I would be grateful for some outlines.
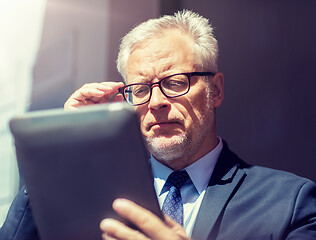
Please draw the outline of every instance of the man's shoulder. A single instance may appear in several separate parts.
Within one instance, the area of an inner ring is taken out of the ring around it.
[[[246,170],[247,174],[251,175],[250,176],[254,175],[258,177],[259,178],[271,179],[272,180],[285,181],[289,183],[293,181],[294,182],[299,182],[303,184],[307,182],[312,182],[312,181],[306,178],[302,177],[290,172],[282,170],[274,169],[273,168],[256,165],[249,165],[249,166]]]
[[[29,203],[28,194],[26,188],[23,186],[16,196],[10,207],[7,217],[3,225],[0,230],[0,239],[17,239],[21,240],[28,239],[32,239],[34,240],[39,239],[37,229],[34,221],[32,212]]]
[[[225,207],[225,213],[221,221],[223,239],[259,239],[261,235],[266,239],[284,239],[288,237],[288,239],[315,239],[316,219],[316,184],[310,180],[285,171],[254,165],[248,164],[231,151],[225,145],[221,157],[218,161],[217,172],[217,177],[210,187],[210,192],[214,191],[213,186],[218,193],[220,189],[229,193]],[[213,194],[209,201],[213,201],[217,198]],[[235,184],[234,189],[227,187],[229,184]],[[221,179],[226,179],[226,181],[221,181]],[[220,203],[222,199],[217,200]],[[226,187],[221,186],[226,184]]]
[[[274,169],[266,167],[254,165],[250,165],[245,171],[248,181],[253,182],[258,185],[264,185],[268,188],[274,189],[279,189],[283,191],[293,192],[294,191],[298,192],[303,188],[307,186],[316,189],[316,184],[311,180],[297,175],[286,171]]]
[[[243,171],[245,174],[245,182],[248,184],[260,186],[265,186],[269,189],[274,190],[278,188],[285,191],[298,191],[304,186],[308,186],[316,188],[316,184],[312,181],[308,179],[286,171],[271,168],[257,165],[252,165],[243,160],[236,154],[229,149],[227,144],[228,143],[224,142],[223,155],[221,160],[224,165],[228,162],[230,166],[237,165],[240,171]]]

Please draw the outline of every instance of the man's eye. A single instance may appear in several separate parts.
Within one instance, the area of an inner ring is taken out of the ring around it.
[[[165,81],[163,84],[164,87],[169,89],[180,88],[186,87],[187,83],[185,81],[177,80],[168,80],[170,81]]]
[[[138,87],[134,89],[133,90],[133,95],[137,97],[140,97],[147,94],[148,92],[148,87],[146,86],[142,86],[144,87]]]
[[[185,84],[185,82],[184,81],[180,81],[172,80],[174,81],[170,81],[169,84],[175,86],[181,86]]]

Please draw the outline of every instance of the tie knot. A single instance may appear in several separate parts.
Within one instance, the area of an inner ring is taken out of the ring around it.
[[[189,178],[190,178],[188,174],[185,170],[181,171],[175,171],[170,174],[168,178],[166,183],[171,186],[174,186],[178,189],[180,189]]]

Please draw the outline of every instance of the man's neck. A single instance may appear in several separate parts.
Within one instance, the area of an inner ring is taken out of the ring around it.
[[[202,144],[201,144],[197,150],[193,151],[192,150],[193,154],[185,156],[183,156],[180,158],[169,160],[165,160],[157,158],[154,156],[157,160],[166,166],[174,170],[174,171],[178,171],[183,169],[197,161],[204,156],[213,150],[217,146],[218,142],[218,140],[216,136],[211,138],[205,140]]]

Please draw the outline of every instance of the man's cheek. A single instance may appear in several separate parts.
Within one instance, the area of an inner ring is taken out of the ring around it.
[[[140,129],[143,136],[146,137],[148,134],[148,132],[144,123],[140,120]]]
[[[145,112],[140,109],[141,108],[136,108],[135,106],[135,110],[138,117],[139,121],[142,127],[143,124],[144,126],[144,124],[146,113],[143,113]]]

